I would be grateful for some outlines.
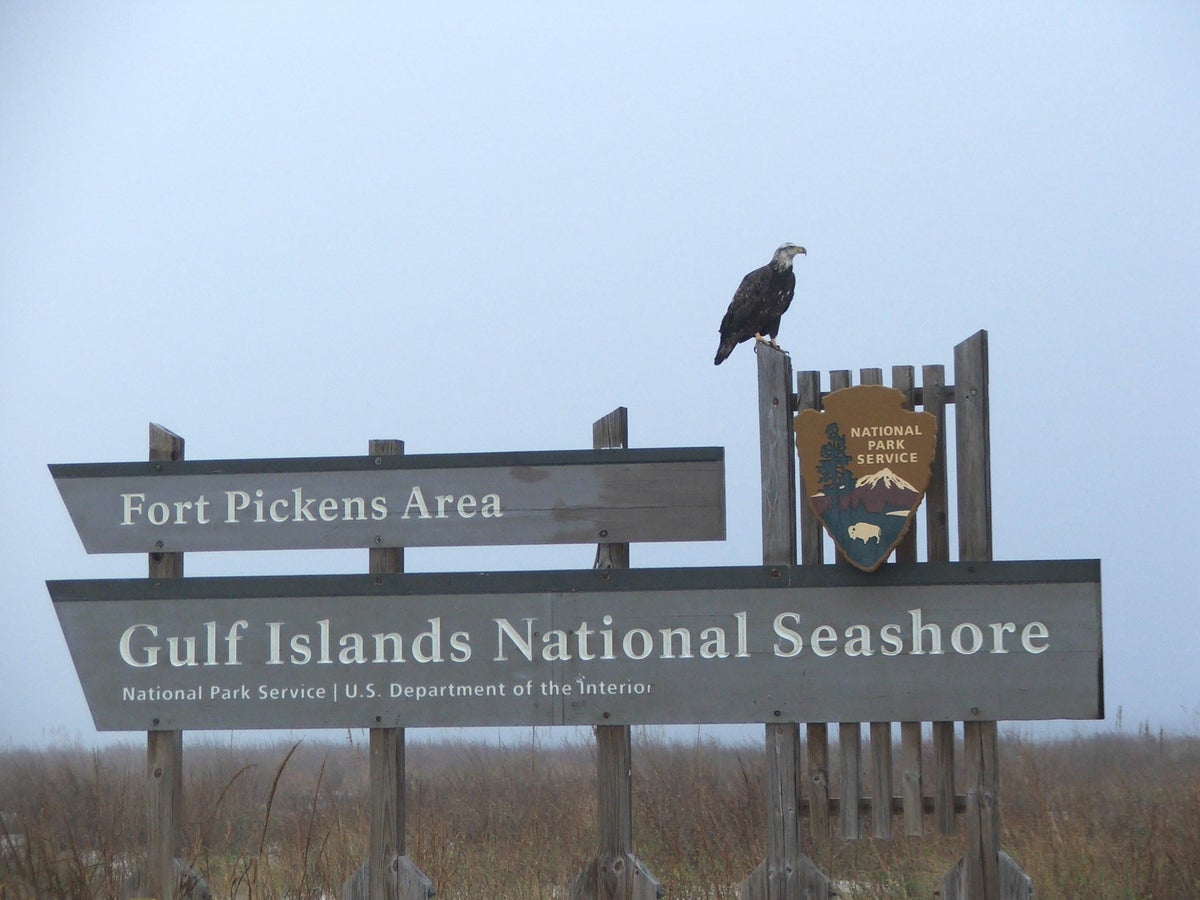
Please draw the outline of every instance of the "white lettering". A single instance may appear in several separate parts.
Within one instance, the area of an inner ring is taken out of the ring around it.
[[[796,613],[790,612],[777,614],[774,621],[774,631],[777,636],[789,642],[790,646],[785,648],[778,640],[774,645],[774,656],[788,658],[796,656],[803,650],[803,639],[800,633],[784,625],[785,620],[790,620],[793,624],[798,623],[799,617]]]
[[[1024,650],[1029,653],[1040,654],[1049,648],[1049,632],[1045,624],[1039,621],[1027,623],[1021,634],[1021,643]],[[1033,645],[1034,640],[1047,642],[1038,646]]]
[[[973,654],[981,648],[983,641],[983,632],[978,626],[972,623],[961,623],[955,627],[951,633],[951,645],[957,653],[968,655]],[[963,633],[969,633],[971,642],[969,648],[963,642]]]
[[[414,485],[409,495],[409,499],[401,518],[408,519],[415,506],[415,508],[420,518],[424,519],[431,518],[428,507],[425,502],[422,491],[418,485]]]
[[[152,645],[142,648],[144,654],[138,659],[134,659],[132,645],[133,637],[139,630],[144,629],[149,633],[149,637],[156,638],[158,634],[157,626],[146,624],[136,624],[129,627],[123,632],[119,642],[119,655],[126,664],[133,667],[152,667],[158,664],[159,647]]]

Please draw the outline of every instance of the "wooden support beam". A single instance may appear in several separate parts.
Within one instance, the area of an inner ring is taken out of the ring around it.
[[[147,731],[148,826],[146,863],[141,890],[153,897],[207,896],[207,886],[182,862],[183,770],[183,732],[177,730]],[[156,423],[149,423],[149,461],[178,461],[184,458],[185,440]],[[180,552],[153,552],[148,555],[148,577],[152,579],[171,579],[184,577],[184,554]]]
[[[602,725],[595,727],[597,755],[597,800],[598,854],[572,882],[569,893],[572,900],[655,900],[663,891],[660,883],[633,852],[631,727],[627,725]],[[593,450],[628,448],[628,413],[626,407],[619,407],[593,423]],[[599,543],[593,566],[600,569],[628,568],[630,564],[630,545],[626,543]]]
[[[369,728],[369,842],[367,859],[342,887],[343,900],[426,900],[434,895],[433,884],[405,854],[406,789],[405,728]],[[368,549],[369,574],[398,574],[404,572],[404,547],[379,547]],[[374,439],[369,442],[368,455],[378,457],[404,454],[404,442],[396,439]]]
[[[791,365],[787,353],[758,343],[756,350],[758,369],[760,451],[763,564],[793,566],[796,562],[797,537],[796,532],[796,464],[791,395]]]
[[[181,856],[182,832],[182,794],[183,744],[181,731],[149,731],[147,735],[147,765],[149,785],[148,806],[148,852],[145,889],[154,897],[175,897],[179,884],[175,860]],[[152,422],[149,427],[149,461],[173,461],[183,459],[185,439]],[[149,553],[148,564],[148,577],[153,579],[182,578],[184,573],[184,558],[182,553]]]
[[[795,566],[797,549],[796,468],[793,425],[792,374],[790,360],[785,352],[760,344],[756,346],[758,370],[763,564]],[[828,897],[830,882],[800,850],[798,813],[800,776],[799,727],[795,722],[765,725],[767,764],[767,859],[741,884],[740,895],[745,900],[788,900],[810,896]]]
[[[964,721],[964,754],[966,762],[966,810],[967,850],[962,860],[943,880],[943,896],[976,900],[1010,900],[1032,893],[1031,881],[1013,874],[1014,864],[1000,850],[1000,806],[998,726],[994,717],[981,721]],[[987,332],[981,331],[954,347],[958,539],[960,561],[990,561],[993,557]]]

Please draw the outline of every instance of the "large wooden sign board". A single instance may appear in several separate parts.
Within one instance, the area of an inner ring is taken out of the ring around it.
[[[531,452],[292,459],[50,465],[50,470],[88,553],[501,545],[523,544],[723,540],[725,536],[724,454],[722,447],[677,449]]]
[[[1102,711],[1099,564],[1085,561],[951,564],[886,569],[869,576],[849,569],[785,567],[519,573],[47,582],[98,730],[780,722],[844,720],[1006,720],[1101,717]]]

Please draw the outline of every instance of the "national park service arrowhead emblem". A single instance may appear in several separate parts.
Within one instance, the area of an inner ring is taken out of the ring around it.
[[[900,391],[882,386],[867,385],[837,390],[824,397],[823,410],[804,410],[793,419],[804,488],[811,506],[845,558],[856,567],[868,573],[877,569],[904,537],[929,484],[936,446],[936,416],[904,409],[905,397]]]

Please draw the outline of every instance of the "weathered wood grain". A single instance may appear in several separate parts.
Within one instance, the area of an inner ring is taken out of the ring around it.
[[[893,794],[893,772],[891,722],[870,722],[870,748],[872,763],[871,768],[872,830],[874,837],[887,838],[892,837],[892,814],[891,801]]]
[[[841,838],[849,840],[858,840],[862,835],[860,812],[860,800],[862,796],[861,765],[861,722],[844,722],[839,724],[839,747],[841,802],[839,813]]]
[[[174,896],[178,887],[175,859],[180,856],[182,840],[183,746],[181,731],[148,731],[147,736],[147,766],[149,782],[148,803],[148,835],[147,888],[157,896]],[[154,461],[183,459],[184,439],[152,422],[149,427],[149,460]],[[183,553],[152,552],[148,559],[148,577],[152,579],[183,578],[184,562]]]
[[[818,517],[808,499],[811,487],[804,484],[801,473],[798,491],[799,496],[798,505],[800,559],[801,565],[821,565],[824,561],[824,530]],[[796,380],[797,389],[796,412],[821,408],[821,372],[812,370],[798,372]]]
[[[822,722],[806,724],[806,743],[808,766],[807,788],[809,804],[810,830],[815,839],[826,839],[831,835],[829,757],[829,748],[828,725]]]
[[[369,733],[369,835],[368,858],[342,886],[343,900],[425,900],[435,894],[432,883],[405,854],[406,802],[406,737],[404,728],[370,728]],[[368,570],[371,575],[401,574],[404,570],[404,548],[399,546],[372,547],[368,551]],[[404,442],[396,439],[374,439],[369,442],[368,453],[380,459],[404,454]]]
[[[148,847],[143,889],[159,897],[180,895],[198,897],[207,896],[207,886],[182,862],[183,768],[183,732],[177,730],[161,731],[147,731],[148,817]],[[148,457],[151,462],[183,460],[185,451],[185,440],[157,423],[149,423]],[[174,579],[184,577],[184,554],[176,552],[151,552],[148,556],[148,578],[153,579]]]
[[[789,357],[781,351],[758,344],[758,397],[759,407],[763,564],[794,566],[797,552],[797,496],[791,385],[793,376]],[[798,806],[800,778],[799,727],[793,722],[765,725],[767,764],[767,859],[742,885],[742,896],[778,900],[827,895],[829,881],[800,850]]]
[[[917,836],[924,834],[924,794],[922,736],[922,723],[909,721],[901,723],[901,795],[903,806],[904,827],[906,835]]]
[[[947,392],[945,382],[944,365],[925,365],[922,370],[922,405],[923,411],[933,414],[937,422],[937,440],[930,480],[924,501],[926,528],[926,557],[928,562],[944,562],[950,560],[949,539],[948,479],[946,460],[946,412]]]
[[[763,563],[767,565],[794,565],[796,558],[796,467],[790,386],[792,380],[790,359],[785,352],[760,344],[756,346],[758,364],[758,380],[762,514]]]
[[[960,561],[990,561],[993,557],[988,354],[987,331],[981,331],[954,347],[958,537]],[[1028,879],[1010,878],[1003,880],[1012,894],[1002,893],[1000,834],[1000,802],[998,728],[996,721],[964,721],[964,755],[966,763],[966,812],[967,848],[959,881],[963,897],[997,900],[1026,895],[1024,890],[1033,888]]]
[[[927,365],[922,367],[922,406],[924,411],[934,415],[937,422],[937,441],[931,475],[924,502],[926,527],[926,556],[928,562],[947,562],[950,558],[950,546],[946,419],[947,394],[944,365]],[[954,722],[938,721],[932,724],[932,737],[934,752],[933,794],[935,802],[935,826],[939,834],[948,836],[956,833],[957,825],[954,806],[955,736]]]
[[[917,547],[920,520],[921,516],[917,514],[912,517],[906,532],[895,552],[895,562],[908,564],[916,563],[918,558]],[[892,367],[892,387],[905,396],[904,409],[915,410],[915,394],[914,367],[897,365]]]
[[[660,883],[634,853],[632,809],[632,767],[631,728],[627,725],[597,725],[595,729],[596,747],[598,852],[571,885],[569,893],[572,900],[654,900],[662,889]],[[619,406],[593,424],[593,450],[626,449],[629,441],[628,410]],[[627,569],[630,563],[630,545],[626,543],[598,543],[593,567],[597,569]]]

